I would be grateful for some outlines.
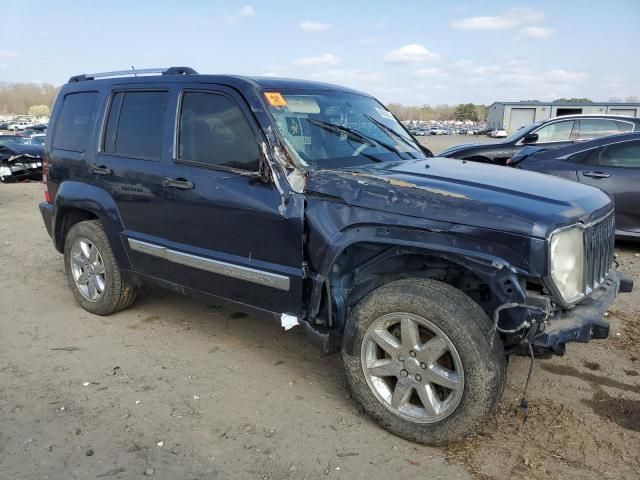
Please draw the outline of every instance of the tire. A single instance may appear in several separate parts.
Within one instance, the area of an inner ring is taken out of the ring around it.
[[[78,303],[86,310],[97,315],[108,315],[125,309],[131,306],[135,300],[137,293],[137,287],[125,281],[122,277],[106,235],[99,221],[95,220],[89,220],[74,224],[70,229],[65,239],[64,254],[65,266],[68,282]]]
[[[395,281],[378,288],[365,297],[351,312],[348,319],[343,356],[348,379],[354,396],[378,423],[393,434],[408,440],[435,446],[447,444],[461,439],[479,429],[494,411],[502,396],[506,375],[506,358],[501,340],[497,335],[491,345],[490,337],[491,323],[484,311],[467,295],[447,284],[433,280],[413,278]],[[384,330],[395,336],[395,343],[384,334]],[[385,344],[390,353],[380,347],[380,343]],[[445,346],[449,349],[445,354],[440,353]],[[418,346],[407,351],[407,345]]]

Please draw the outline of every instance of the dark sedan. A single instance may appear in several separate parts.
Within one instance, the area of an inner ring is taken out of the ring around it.
[[[557,117],[526,126],[515,132],[499,143],[469,144],[451,147],[440,152],[439,156],[476,161],[501,165],[505,165],[507,160],[512,157],[525,145],[543,146],[548,149],[562,147],[609,135],[635,131],[640,131],[640,118],[611,115],[573,115]]]
[[[42,176],[42,161],[44,145],[34,143],[31,139],[10,135],[2,135],[0,138],[0,182],[7,183],[22,180],[41,180]]]
[[[640,240],[640,132],[606,137],[557,149],[545,149],[528,145],[507,162],[516,168],[554,175],[601,188],[614,197],[616,233],[616,238]]]

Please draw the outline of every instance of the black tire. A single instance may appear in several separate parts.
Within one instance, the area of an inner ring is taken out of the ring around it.
[[[120,270],[116,262],[107,237],[99,221],[95,220],[89,220],[77,223],[70,228],[65,239],[64,256],[65,266],[68,282],[78,303],[86,310],[97,315],[108,315],[125,309],[131,306],[137,297],[137,287],[127,282],[122,278]],[[73,276],[71,265],[71,250],[76,240],[82,238],[87,239],[98,248],[103,262],[105,274],[105,287],[101,297],[96,301],[91,301],[84,297],[77,286]]]
[[[349,316],[343,351],[343,357],[349,382],[355,397],[372,417],[387,430],[398,436],[408,440],[430,445],[444,445],[461,439],[479,429],[494,411],[502,396],[506,375],[506,358],[501,340],[496,336],[491,347],[490,338],[491,323],[485,312],[468,296],[450,285],[433,280],[413,278],[394,281],[373,291],[354,308]],[[369,387],[361,361],[361,350],[365,334],[369,326],[382,316],[398,312],[413,314],[428,320],[446,335],[457,351],[464,371],[464,384],[459,402],[449,415],[434,423],[418,423],[404,418],[388,409]],[[354,342],[350,349],[347,342]]]

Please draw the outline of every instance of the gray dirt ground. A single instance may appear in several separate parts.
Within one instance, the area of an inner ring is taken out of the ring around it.
[[[43,192],[40,184],[0,185],[0,479],[142,479],[146,470],[158,479],[275,479],[494,478],[640,479],[640,328],[637,318],[640,290],[620,297],[611,309],[612,337],[608,340],[569,346],[566,357],[538,361],[531,386],[529,419],[522,423],[514,414],[529,363],[523,358],[511,358],[507,388],[502,406],[479,435],[445,449],[422,447],[389,435],[367,417],[349,395],[339,356],[322,357],[297,328],[285,333],[275,322],[161,291],[145,293],[130,310],[108,317],[93,316],[76,305],[66,284],[62,258],[52,247],[36,207]],[[622,268],[638,280],[640,245],[617,245]]]

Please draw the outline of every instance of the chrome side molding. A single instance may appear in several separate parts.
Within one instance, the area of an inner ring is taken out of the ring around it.
[[[129,238],[128,241],[130,248],[135,251],[165,259],[170,262],[203,270],[217,274],[266,286],[285,291],[289,291],[290,287],[290,278],[287,276],[243,266],[238,265],[189,254],[173,250],[151,243]]]

